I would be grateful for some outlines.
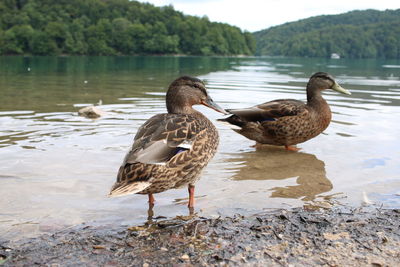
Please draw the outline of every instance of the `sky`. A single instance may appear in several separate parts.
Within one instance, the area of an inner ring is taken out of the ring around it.
[[[147,2],[157,6],[163,6],[172,4],[175,10],[182,11],[185,15],[203,16],[207,16],[211,21],[227,23],[236,26],[244,30],[252,32],[268,28],[277,25],[313,16],[322,15],[339,14],[354,10],[377,9],[377,10],[396,9],[400,8],[400,0],[333,0],[329,1],[317,0],[202,0],[138,0],[141,2]]]

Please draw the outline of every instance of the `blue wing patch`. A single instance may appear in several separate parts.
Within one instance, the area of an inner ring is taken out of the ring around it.
[[[190,149],[180,147],[176,147],[175,152],[174,150],[174,155],[176,155],[185,151],[189,150]]]

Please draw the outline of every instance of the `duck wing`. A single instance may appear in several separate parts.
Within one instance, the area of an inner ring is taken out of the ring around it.
[[[179,153],[190,149],[193,141],[196,135],[199,131],[199,126],[196,120],[192,116],[177,114],[158,114],[146,121],[139,129],[134,139],[134,142],[131,149],[127,154],[124,160],[123,164],[139,162],[149,164],[164,164],[170,160],[174,156]]]
[[[182,152],[190,150],[197,135],[204,130],[204,126],[202,127],[198,121],[193,116],[178,114],[158,114],[149,119],[139,128],[130,151],[126,155],[122,165],[119,170],[116,182],[111,189],[109,196],[113,197],[136,193],[141,191],[151,186],[152,170],[155,165],[164,165],[176,155]]]
[[[287,116],[295,116],[307,112],[306,105],[301,101],[290,99],[278,99],[248,108],[240,109],[232,109],[228,111],[246,121],[260,122],[267,121],[273,121],[279,118]]]

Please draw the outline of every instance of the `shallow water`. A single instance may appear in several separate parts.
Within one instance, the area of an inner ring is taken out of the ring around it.
[[[0,236],[5,239],[16,239],[48,232],[79,223],[123,224],[130,225],[144,222],[147,217],[147,196],[135,195],[111,199],[106,196],[115,179],[119,165],[130,146],[135,132],[143,122],[154,114],[165,112],[164,101],[165,87],[179,75],[188,74],[204,79],[214,100],[226,108],[246,107],[279,98],[305,99],[304,88],[309,76],[316,71],[330,72],[341,85],[353,92],[350,97],[331,91],[323,93],[333,111],[333,122],[323,134],[300,145],[301,152],[288,152],[278,147],[252,148],[253,142],[235,133],[226,125],[214,121],[222,115],[204,107],[197,108],[213,120],[220,132],[220,146],[217,154],[204,171],[196,187],[196,213],[207,216],[230,215],[235,213],[250,214],[266,209],[304,206],[357,205],[371,203],[385,207],[400,207],[400,146],[398,141],[400,132],[400,61],[378,60],[344,60],[279,58],[144,57],[0,57]],[[156,194],[155,216],[187,215],[187,189],[178,189]],[[103,102],[98,107],[107,113],[101,119],[93,120],[77,116],[77,109],[98,102]]]

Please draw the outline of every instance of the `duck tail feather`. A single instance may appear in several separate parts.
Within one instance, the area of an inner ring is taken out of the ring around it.
[[[232,115],[226,118],[221,119],[217,119],[217,121],[226,122],[230,124],[235,125],[241,127],[243,127],[246,123],[246,121],[245,121],[238,116],[236,115]]]
[[[142,181],[138,182],[136,182],[128,184],[115,184],[111,190],[108,196],[109,197],[116,197],[128,195],[137,193],[142,191],[150,186],[151,184],[150,182]]]

